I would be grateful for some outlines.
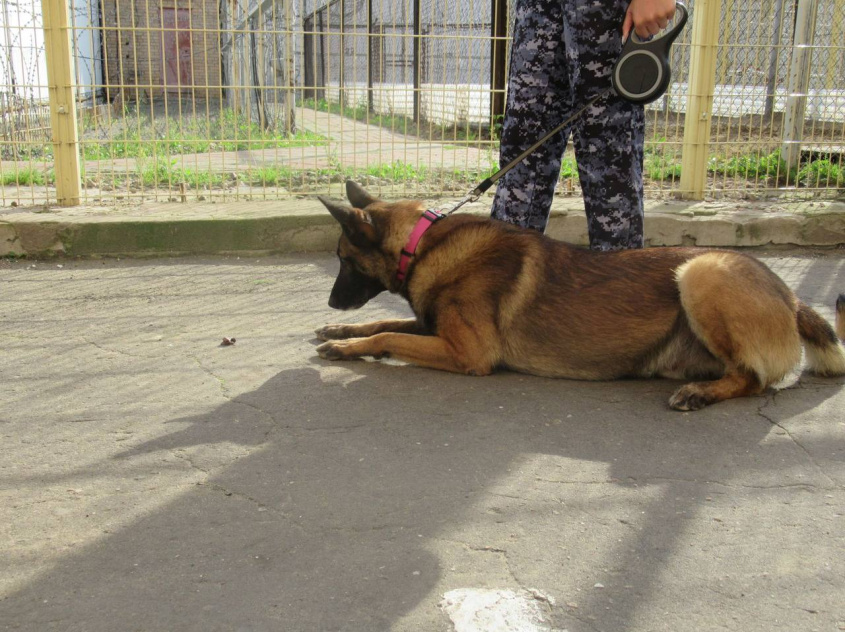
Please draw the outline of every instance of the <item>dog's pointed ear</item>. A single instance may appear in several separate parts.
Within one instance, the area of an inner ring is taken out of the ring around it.
[[[340,224],[345,234],[357,246],[367,246],[377,243],[378,235],[371,216],[364,211],[330,199],[322,196],[317,196],[331,214]]]
[[[362,209],[365,208],[371,204],[379,202],[379,200],[367,192],[358,184],[351,180],[347,180],[346,187],[347,198],[354,207]]]

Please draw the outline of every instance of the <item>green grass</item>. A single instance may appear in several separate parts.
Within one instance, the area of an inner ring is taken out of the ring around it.
[[[291,181],[294,176],[294,171],[287,167],[281,166],[263,166],[265,167],[254,168],[244,173],[241,179],[250,184],[258,186],[278,186]]]
[[[4,170],[0,176],[0,183],[3,186],[42,186],[53,183],[55,179],[54,172],[51,170],[47,172],[30,167],[24,167],[17,170]]]
[[[830,160],[816,160],[805,164],[799,169],[788,169],[780,154],[780,149],[766,154],[752,153],[729,157],[712,157],[707,167],[710,175],[744,179],[753,181],[770,180],[781,185],[797,184],[808,187],[822,187],[835,188],[845,186],[845,169]],[[659,154],[659,143],[646,148],[644,164],[645,174],[648,179],[662,181],[679,179],[681,174],[681,164],[675,157]]]
[[[845,186],[845,167],[825,159],[810,162],[798,171],[796,176],[798,183],[808,187],[841,187]]]
[[[762,155],[758,153],[746,154],[729,158],[712,158],[708,166],[708,171],[715,175],[724,175],[730,177],[740,177],[753,180],[772,178],[794,181],[794,173],[790,173],[780,155],[780,150],[771,153]]]
[[[366,181],[373,178],[390,183],[409,183],[436,185],[444,189],[470,187],[477,184],[497,171],[499,166],[491,160],[486,167],[463,169],[436,169],[399,161],[361,168],[344,168],[337,165],[316,169],[293,169],[287,166],[273,165],[258,167],[232,174],[224,174],[179,167],[175,159],[154,161],[140,160],[134,174],[134,181],[146,188],[176,188],[183,183],[191,189],[225,188],[240,183],[256,187],[287,187],[306,190],[320,187],[330,182],[342,182],[347,179]],[[772,178],[785,172],[778,155],[773,154],[766,156],[747,155],[721,161],[711,160],[710,173],[742,178]],[[845,169],[828,160],[817,160],[791,173],[789,181],[782,177],[778,182],[810,187],[845,187]],[[653,181],[678,180],[681,174],[681,163],[670,156],[664,156],[653,150],[647,150],[645,158],[645,177]],[[561,166],[561,180],[578,180],[578,168],[574,157],[564,157]],[[19,172],[21,184],[42,183],[53,175],[28,170]],[[14,180],[11,174],[4,174],[4,184]],[[117,176],[117,181],[126,185],[126,177]]]
[[[340,182],[350,179],[357,180],[375,178],[395,183],[423,183],[444,180],[454,183],[477,183],[495,172],[498,168],[492,165],[486,169],[452,170],[431,169],[425,166],[419,166],[396,160],[394,163],[369,166],[364,168],[344,168],[337,165],[321,169],[299,170],[283,166],[268,166],[254,168],[238,174],[238,180],[254,186],[295,186],[312,185],[327,181]]]
[[[53,148],[52,144],[34,142],[30,143],[12,142],[0,142],[0,159],[5,160],[16,160],[21,161],[45,159],[53,158]]]
[[[186,185],[193,189],[209,189],[221,187],[224,183],[225,178],[222,174],[205,171],[197,171],[184,168],[181,172],[182,178]]]
[[[393,164],[385,164],[367,167],[364,172],[364,175],[390,180],[396,182],[407,182],[412,181],[423,182],[429,179],[431,172],[426,166],[422,165],[418,166],[396,160]]]
[[[644,173],[646,177],[652,180],[664,181],[669,180],[677,180],[681,174],[681,165],[675,161],[659,154],[647,153],[644,160]]]
[[[131,110],[125,111],[125,117],[117,118],[111,126],[99,129],[93,126],[92,119],[83,117],[80,133],[81,160],[111,160],[125,158],[161,158],[193,153],[318,146],[327,144],[327,138],[303,129],[290,136],[284,130],[264,129],[257,123],[229,109],[224,110],[208,118],[188,116],[178,119],[151,120],[146,117],[139,117]],[[51,144],[0,143],[0,158],[16,160],[49,159],[54,155]]]
[[[147,188],[155,188],[159,187],[168,188],[177,187],[183,183],[190,189],[199,189],[220,187],[224,185],[225,179],[222,174],[206,171],[177,167],[174,159],[169,162],[140,162],[136,168],[136,175],[140,183]]]
[[[574,158],[569,157],[565,157],[562,162],[561,167],[561,171],[560,178],[565,179],[569,178],[576,179],[578,178],[578,171],[577,164]]]
[[[150,122],[140,118],[136,124],[131,112],[125,120],[128,129],[115,132],[114,136],[102,139],[82,138],[82,159],[87,160],[107,160],[123,158],[159,158],[186,154],[259,149],[300,147],[325,145],[327,141],[323,136],[307,131],[299,131],[289,136],[284,130],[262,129],[260,125],[227,108],[218,114],[208,118],[190,117]]]
[[[107,174],[98,170],[88,178],[81,163],[83,182],[93,186],[161,188],[177,189],[182,185],[195,190],[233,187],[240,183],[256,187],[288,187],[294,190],[314,190],[350,178],[366,181],[374,179],[389,183],[412,183],[446,190],[469,188],[496,172],[498,168],[491,149],[485,166],[443,169],[399,161],[361,168],[344,168],[336,163],[320,169],[298,169],[277,165],[251,168],[234,174],[195,169],[182,165],[175,156],[221,150],[229,151],[273,147],[315,146],[328,142],[321,136],[306,132],[290,136],[278,131],[264,130],[229,109],[212,118],[190,118],[157,127],[149,125],[123,132],[121,138],[82,141],[82,160],[136,159],[135,171]],[[759,182],[764,186],[780,185],[819,188],[845,188],[845,165],[827,158],[806,162],[798,169],[788,170],[778,150],[769,152],[751,152],[733,156],[712,157],[708,165],[708,174]],[[652,182],[675,181],[681,176],[681,162],[663,137],[649,140],[645,149],[644,176]],[[45,186],[55,184],[53,169],[28,165],[24,157],[26,146],[18,144],[15,148],[21,166],[18,170],[5,168],[0,177],[1,186]],[[416,125],[409,117],[377,115],[367,112],[365,107],[349,108],[321,101],[310,103],[314,108],[335,112],[400,131]],[[560,180],[578,180],[578,169],[574,158],[567,156],[561,163]],[[440,134],[462,129],[466,143],[481,139],[474,129],[440,125]],[[49,147],[33,143],[29,149],[43,157],[51,152]],[[0,151],[9,148],[0,142]],[[448,145],[457,148],[467,145]]]
[[[326,145],[327,140],[323,137],[309,132],[298,132],[294,137],[286,138],[267,133],[245,137],[230,136],[219,139],[215,137],[205,138],[179,130],[147,135],[134,131],[126,133],[123,137],[112,140],[82,142],[82,159],[87,160],[109,160],[123,158],[135,158],[169,156],[220,151],[237,151]],[[167,133],[167,137],[162,136]]]
[[[666,141],[666,137],[659,137],[654,139],[646,144],[644,150],[644,176],[649,179],[658,181],[675,180],[680,177],[681,170],[681,166],[672,156],[667,156],[664,145]]]

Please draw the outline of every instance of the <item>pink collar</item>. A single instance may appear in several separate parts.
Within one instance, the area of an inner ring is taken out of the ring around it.
[[[411,232],[407,241],[401,252],[397,272],[397,279],[400,283],[404,283],[411,258],[415,256],[415,252],[419,242],[426,230],[436,222],[447,216],[435,210],[428,209],[422,215]]]

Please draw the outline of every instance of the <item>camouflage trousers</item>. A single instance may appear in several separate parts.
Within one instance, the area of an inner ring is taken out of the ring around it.
[[[603,250],[643,247],[643,168],[644,112],[642,106],[633,104],[611,93],[589,108],[571,125],[538,149],[499,181],[491,212],[491,217],[544,232],[565,149],[571,132],[586,211],[591,249]],[[502,130],[500,163],[503,167],[544,134],[558,125],[595,95],[611,86],[612,67],[621,51],[621,28],[629,0],[516,0],[514,33],[510,63],[507,106]]]

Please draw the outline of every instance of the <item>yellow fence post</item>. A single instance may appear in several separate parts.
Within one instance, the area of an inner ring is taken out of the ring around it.
[[[721,0],[696,0],[693,18],[689,81],[682,156],[681,179],[680,185],[683,196],[690,199],[703,199],[706,182],[710,132],[721,16]]]
[[[58,203],[63,206],[71,206],[78,205],[80,201],[80,169],[78,151],[79,142],[76,109],[76,102],[73,81],[74,76],[71,40],[71,31],[69,27],[68,4],[65,0],[42,0],[43,23],[51,120],[51,130],[54,149],[55,173]]]

